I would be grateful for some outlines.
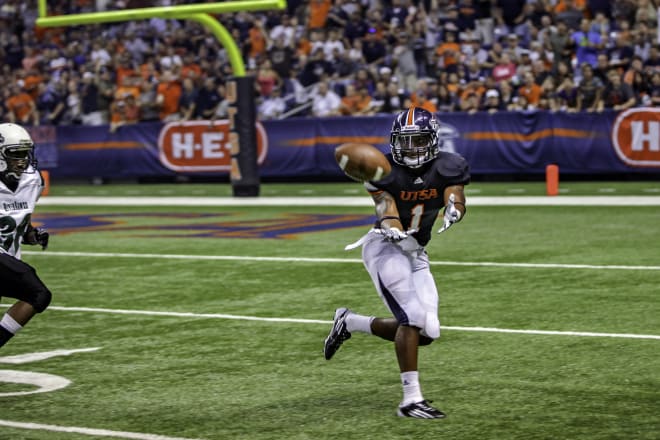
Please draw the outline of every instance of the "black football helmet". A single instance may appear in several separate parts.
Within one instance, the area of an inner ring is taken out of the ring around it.
[[[390,144],[393,160],[397,163],[412,168],[418,168],[438,156],[440,149],[438,134],[439,124],[433,113],[419,107],[411,107],[397,115],[393,123],[391,131]]]
[[[34,143],[28,132],[22,127],[16,124],[10,123],[2,123],[0,126],[0,174],[12,180],[18,181],[23,173],[32,173],[36,171],[37,162],[34,156]]]

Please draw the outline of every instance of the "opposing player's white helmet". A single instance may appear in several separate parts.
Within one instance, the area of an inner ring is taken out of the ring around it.
[[[21,175],[26,172],[35,172],[36,168],[36,161],[34,157],[34,143],[28,132],[21,126],[11,123],[2,123],[0,126],[0,172],[8,177],[16,180],[20,179]]]

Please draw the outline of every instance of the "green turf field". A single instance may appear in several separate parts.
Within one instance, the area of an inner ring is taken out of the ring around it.
[[[424,394],[449,415],[445,420],[404,420],[393,415],[402,393],[392,344],[356,333],[329,362],[320,352],[335,308],[344,305],[363,313],[386,314],[355,251],[342,250],[367,230],[372,210],[366,207],[211,207],[41,206],[34,217],[54,232],[47,252],[25,247],[24,259],[33,265],[54,293],[53,307],[33,321],[0,352],[0,370],[48,374],[71,380],[70,386],[49,392],[14,396],[2,395],[37,389],[34,385],[1,381],[9,375],[0,371],[0,439],[71,440],[104,438],[173,439],[359,439],[546,440],[660,439],[660,207],[472,207],[462,223],[433,238],[428,247],[441,297],[440,319],[444,328],[440,341],[421,349],[420,376]],[[166,186],[106,186],[109,195],[155,195]],[[4,357],[47,351],[91,350],[22,363],[10,363]],[[619,186],[617,194],[645,194],[642,189],[660,186],[652,182]],[[310,185],[319,195],[342,195],[347,186]],[[216,196],[229,195],[229,186],[200,185]],[[169,185],[180,195],[200,190],[199,186]],[[88,196],[105,187],[71,187]],[[299,186],[273,186],[289,195]],[[53,195],[65,195],[65,188],[53,186]],[[506,195],[504,184],[492,194]]]

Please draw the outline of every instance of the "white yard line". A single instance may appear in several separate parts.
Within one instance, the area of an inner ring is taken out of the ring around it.
[[[240,197],[107,197],[83,196],[75,197],[49,196],[41,198],[38,203],[39,206],[237,206],[241,207],[270,206],[355,206],[373,207],[373,202],[369,196],[363,197],[256,197],[252,198]],[[467,197],[469,206],[628,206],[660,206],[660,196],[565,196],[522,196],[500,197]]]
[[[126,439],[145,440],[196,440],[188,438],[166,436],[153,434],[118,431],[114,431],[105,429],[98,429],[79,427],[44,424],[18,422],[6,420],[0,420],[0,426],[4,426],[12,428],[58,432],[72,433],[86,435],[96,437],[109,437]]]
[[[256,316],[227,314],[160,311],[80,307],[50,306],[49,310],[68,312],[80,312],[125,315],[144,316],[156,316],[185,318],[220,319],[268,322],[330,325],[333,321],[327,320],[296,318],[260,317]],[[660,335],[619,333],[612,333],[569,331],[540,330],[530,329],[514,329],[483,327],[442,326],[442,330],[464,331],[472,332],[502,333],[559,336],[592,337],[660,340]],[[10,304],[0,304],[0,307],[8,307]]]
[[[23,251],[22,254],[31,256],[56,257],[115,258],[175,259],[186,260],[244,261],[263,262],[289,262],[312,263],[362,263],[362,259],[350,258],[318,258],[296,257],[273,257],[218,255],[194,255],[172,254],[128,253],[84,252]],[[430,265],[449,266],[505,267],[514,268],[538,268],[571,269],[614,270],[660,270],[660,266],[630,265],[595,265],[551,263],[510,263],[488,262],[431,261]]]

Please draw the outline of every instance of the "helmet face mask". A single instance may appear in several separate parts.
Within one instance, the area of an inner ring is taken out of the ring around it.
[[[15,124],[7,123],[0,125],[0,174],[8,179],[18,181],[23,173],[31,173],[36,172],[36,167],[37,163],[34,156],[34,144],[28,132],[23,128]]]
[[[433,114],[424,109],[415,107],[413,107],[398,114],[393,123],[391,134],[390,143],[393,159],[398,164],[412,168],[418,168],[437,157],[440,150],[437,131],[439,127],[438,123]]]

